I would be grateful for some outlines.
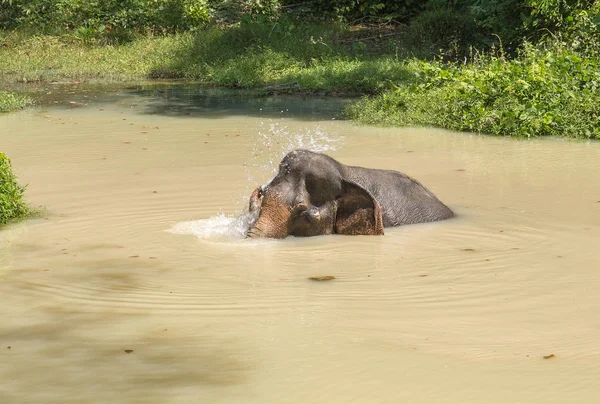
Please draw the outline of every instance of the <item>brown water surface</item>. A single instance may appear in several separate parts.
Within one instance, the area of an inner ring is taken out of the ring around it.
[[[388,129],[360,127],[329,118],[337,107],[309,100],[288,100],[294,108],[277,110],[284,99],[261,111],[260,99],[233,109],[226,99],[219,105],[161,92],[119,92],[101,95],[73,90],[73,94],[53,95],[43,107],[0,117],[0,149],[10,156],[21,182],[27,184],[27,200],[46,207],[45,216],[0,230],[0,403],[572,403],[597,402],[600,392],[600,144],[549,140],[520,141],[427,129]],[[244,206],[253,187],[268,180],[284,152],[298,146],[324,151],[346,164],[400,170],[420,180],[459,215],[445,222],[387,229],[384,237],[331,236],[277,241],[246,240],[241,237]],[[335,276],[328,282],[310,281],[309,276]]]

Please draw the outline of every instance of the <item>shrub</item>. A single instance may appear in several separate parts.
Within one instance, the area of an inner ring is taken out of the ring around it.
[[[12,170],[10,160],[0,151],[0,226],[6,225],[9,222],[23,217],[31,213],[31,212],[23,200],[24,188],[18,184]]]
[[[446,64],[439,62],[420,62],[423,73],[418,84],[403,86],[375,97],[363,100],[349,109],[348,114],[364,123],[391,125],[419,125],[435,126],[462,131],[470,131],[496,135],[532,137],[550,135],[577,138],[600,138],[600,64],[596,58],[581,56],[572,50],[555,43],[552,47],[538,48],[528,45],[521,51],[518,58],[511,60],[501,57],[486,56],[468,65]]]
[[[454,59],[468,54],[471,47],[484,44],[480,30],[472,16],[467,13],[445,7],[425,11],[413,19],[407,33],[405,46],[417,56],[428,57],[441,54],[446,58]]]
[[[0,91],[0,113],[8,112],[16,110],[25,107],[33,102],[28,97],[12,93],[4,92]]]
[[[207,0],[92,0],[88,1],[66,0],[0,0],[0,28],[25,28],[37,33],[50,33],[75,32],[77,36],[84,38],[93,37],[97,38],[121,39],[134,32],[172,32],[191,29],[207,24],[210,18]]]

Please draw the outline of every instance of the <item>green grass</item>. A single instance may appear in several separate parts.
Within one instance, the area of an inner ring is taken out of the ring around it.
[[[390,83],[410,79],[413,75],[395,61],[395,47],[391,46],[373,53],[367,46],[358,47],[342,40],[349,37],[372,34],[351,32],[346,27],[333,25],[278,25],[253,23],[249,22],[226,28],[215,27],[198,32],[156,37],[140,37],[131,43],[105,46],[83,45],[69,36],[28,36],[16,33],[0,33],[0,40],[9,46],[0,47],[0,82],[74,82],[115,81],[127,82],[151,79],[180,79],[191,80],[212,86],[258,89],[274,85],[299,83],[292,88],[301,92],[317,92],[322,91],[360,94],[373,93],[390,87]]]
[[[72,41],[67,37],[41,36],[23,37],[16,34],[4,34],[4,39],[8,46],[0,47],[0,82],[25,82],[80,81],[84,82],[95,81],[135,81],[147,78],[154,67],[171,60],[185,41],[179,36],[144,38],[125,45],[117,46],[88,46]]]
[[[7,156],[0,151],[0,227],[17,220],[25,217],[33,213],[31,209],[26,204],[23,199],[24,188],[18,184],[15,176],[12,170],[11,163]]]
[[[32,100],[26,96],[13,93],[0,91],[0,113],[11,112],[23,108],[32,103]]]

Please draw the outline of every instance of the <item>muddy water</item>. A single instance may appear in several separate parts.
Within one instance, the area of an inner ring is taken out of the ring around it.
[[[330,118],[336,107],[320,101],[297,100],[277,101],[261,111],[260,102],[232,108],[233,100],[215,103],[158,92],[123,92],[97,96],[78,91],[49,100],[50,105],[0,118],[0,149],[9,155],[32,203],[47,207],[43,217],[0,231],[0,403],[242,403],[508,403],[595,402],[600,392],[600,293],[600,144],[550,140],[518,141],[423,129],[385,129],[358,127]],[[400,170],[420,180],[459,215],[450,221],[387,230],[385,237],[322,237],[276,241],[243,240],[237,220],[253,187],[268,180],[283,152],[296,146],[322,150],[348,164]],[[331,274],[336,280],[315,283],[308,277]]]

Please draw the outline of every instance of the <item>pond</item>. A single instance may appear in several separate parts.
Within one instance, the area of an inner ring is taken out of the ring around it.
[[[600,347],[597,340],[600,327],[600,144],[549,139],[525,141],[427,129],[358,127],[339,118],[344,101],[301,97],[257,98],[210,92],[190,86],[107,87],[59,86],[47,88],[40,107],[0,117],[0,149],[9,156],[32,204],[46,207],[43,216],[0,231],[0,401],[40,403],[268,403],[421,403],[592,402],[600,393]],[[458,214],[448,221],[387,229],[385,236],[329,236],[256,241],[244,239],[238,225],[252,189],[271,178],[284,152],[300,147],[325,152],[345,164],[399,170],[419,180]],[[308,279],[321,276],[336,277],[322,282]]]

